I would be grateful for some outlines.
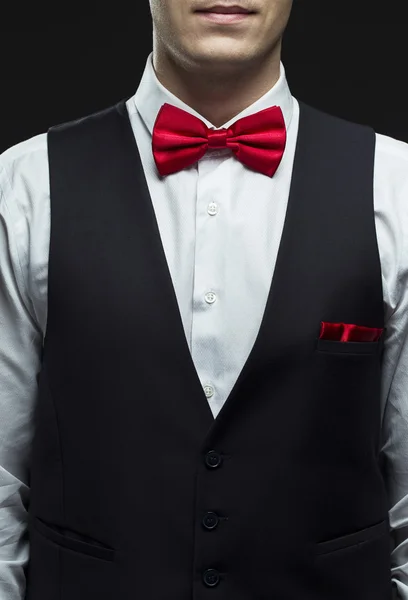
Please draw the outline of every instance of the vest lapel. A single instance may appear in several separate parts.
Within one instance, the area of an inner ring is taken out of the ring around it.
[[[155,308],[155,317],[159,323],[163,336],[170,340],[182,372],[183,378],[188,378],[188,384],[191,390],[190,403],[193,407],[191,411],[191,417],[201,431],[203,437],[213,422],[214,418],[205,395],[189,349],[175,292],[160,234],[157,221],[135,138],[133,132],[124,100],[117,104],[118,113],[121,117],[121,146],[129,159],[122,164],[124,185],[122,193],[131,193],[127,201],[127,206],[134,206],[133,212],[134,218],[145,223],[145,227],[141,227],[137,230],[144,236],[140,241],[144,252],[149,257],[148,268],[154,265],[154,273],[146,274],[144,285],[148,285],[154,288],[149,295],[159,297],[161,304]],[[134,199],[136,195],[138,199],[136,208]]]

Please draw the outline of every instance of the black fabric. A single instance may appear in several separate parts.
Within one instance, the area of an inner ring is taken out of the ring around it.
[[[26,597],[30,600],[174,600],[391,600],[389,512],[380,456],[380,390],[383,337],[364,354],[339,342],[317,344],[321,320],[384,328],[383,291],[373,209],[374,130],[327,115],[301,102],[299,131],[287,213],[275,271],[260,330],[252,350],[225,405],[214,420],[189,351],[147,184],[124,101],[116,106],[81,120],[50,128],[48,135],[51,195],[51,229],[48,294],[48,319],[35,420],[31,475],[30,548]]]

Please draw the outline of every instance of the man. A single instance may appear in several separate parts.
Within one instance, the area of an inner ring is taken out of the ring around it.
[[[393,596],[408,600],[407,526],[408,522],[408,333],[407,254],[408,144],[315,110],[291,96],[281,58],[281,40],[291,11],[291,0],[210,0],[150,0],[155,41],[135,96],[95,115],[60,126],[8,149],[0,158],[0,428],[0,598],[39,600],[193,600],[389,600]]]

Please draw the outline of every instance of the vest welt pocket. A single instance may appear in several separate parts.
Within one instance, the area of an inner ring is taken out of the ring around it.
[[[58,545],[73,551],[88,555],[95,558],[112,561],[114,556],[114,550],[95,540],[91,540],[85,536],[68,530],[61,531],[61,527],[46,523],[35,516],[32,520],[33,525],[37,532],[48,540],[53,542]]]
[[[381,522],[353,533],[349,534],[322,542],[317,543],[316,548],[316,554],[319,556],[335,552],[341,550],[351,548],[375,539],[387,534],[389,530],[387,520],[380,521]]]
[[[323,339],[317,338],[316,343],[316,351],[329,353],[364,354],[374,354],[379,351],[380,341],[368,342],[340,342],[342,341]]]

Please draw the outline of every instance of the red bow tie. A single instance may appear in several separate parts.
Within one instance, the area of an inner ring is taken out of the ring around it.
[[[207,127],[204,122],[195,116],[175,106],[165,103],[160,109],[154,125],[152,137],[152,146],[154,158],[160,175],[167,175],[183,169],[197,162],[209,149],[229,147],[234,153],[236,158],[247,166],[268,176],[273,177],[281,161],[286,143],[286,128],[282,112],[277,105],[240,119],[227,129],[214,130]]]

